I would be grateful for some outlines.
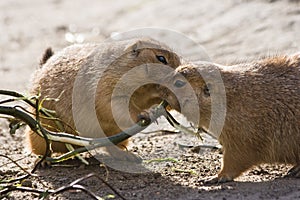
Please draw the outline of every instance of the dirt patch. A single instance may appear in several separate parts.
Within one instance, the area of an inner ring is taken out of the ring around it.
[[[96,0],[86,2],[81,0],[71,1],[54,0],[50,1],[0,1],[0,29],[2,34],[0,38],[0,72],[1,78],[0,83],[1,89],[11,89],[26,93],[29,84],[30,76],[37,67],[43,51],[49,46],[58,50],[74,42],[99,42],[109,37],[114,32],[120,32],[140,27],[153,26],[174,29],[192,38],[198,43],[204,46],[212,60],[223,64],[253,59],[260,56],[294,52],[299,51],[300,41],[300,7],[298,1],[265,1],[261,0],[253,1],[212,1],[208,0],[199,2],[195,1],[160,1],[115,1],[111,3],[107,1],[100,2]],[[55,189],[70,183],[78,178],[93,172],[105,179],[112,186],[127,199],[300,199],[300,180],[283,178],[291,166],[277,165],[265,165],[255,168],[238,178],[235,182],[211,186],[204,186],[201,180],[205,179],[216,174],[220,168],[222,155],[219,150],[201,149],[200,153],[188,148],[182,148],[180,144],[185,143],[198,144],[197,139],[179,134],[166,134],[159,132],[148,134],[139,134],[135,136],[129,149],[139,155],[145,160],[168,157],[176,159],[163,162],[145,162],[142,166],[148,169],[149,173],[125,173],[101,166],[96,159],[89,158],[90,166],[82,167],[79,161],[73,160],[44,169],[40,169],[36,172],[37,176],[32,177],[26,184],[33,187]],[[0,124],[0,154],[9,156],[15,160],[22,159],[17,162],[27,170],[31,169],[37,157],[26,154],[24,145],[23,130],[19,130],[15,135],[10,135],[7,123],[2,120]],[[95,177],[82,182],[85,186],[98,195],[103,197],[114,192]],[[10,178],[22,175],[14,164],[2,165],[9,161],[4,158],[0,158],[0,178]],[[54,199],[83,199],[89,197],[82,193],[72,191],[50,197]],[[36,194],[14,192],[5,198],[14,199],[31,199],[38,198]],[[160,122],[159,127],[168,129],[165,122]],[[215,144],[211,138],[207,138],[206,143]]]

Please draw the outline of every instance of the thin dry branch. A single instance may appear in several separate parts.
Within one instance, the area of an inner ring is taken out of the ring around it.
[[[92,173],[78,179],[67,185],[54,190],[42,189],[27,187],[14,185],[10,185],[1,190],[0,191],[0,197],[2,197],[10,192],[15,191],[20,191],[25,192],[36,193],[42,195],[44,199],[50,195],[54,195],[61,194],[64,192],[71,190],[79,190],[89,195],[91,198],[96,199],[101,199],[97,195],[79,183],[90,178],[95,177],[101,181],[109,188],[120,198],[124,200],[126,199],[116,190],[106,181],[99,176],[93,173]]]
[[[5,183],[3,184],[8,183],[12,183],[24,180],[25,179],[32,175],[31,172],[29,172],[26,170],[20,165],[18,163],[16,160],[14,160],[11,158],[9,156],[0,154],[0,157],[3,157],[7,159],[12,163],[14,164],[19,168],[26,174],[21,176],[20,176],[16,178],[8,180],[1,180],[0,182],[1,184]]]

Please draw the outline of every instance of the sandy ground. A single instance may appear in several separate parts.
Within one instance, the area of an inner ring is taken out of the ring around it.
[[[33,71],[38,67],[38,63],[45,48],[51,46],[56,52],[74,42],[100,42],[111,36],[115,32],[120,32],[142,27],[156,27],[172,29],[181,32],[203,46],[212,60],[223,64],[254,59],[261,56],[283,53],[291,53],[299,51],[300,41],[300,4],[296,1],[259,0],[255,1],[232,0],[218,1],[214,0],[192,1],[169,1],[161,0],[145,1],[141,0],[115,1],[85,1],[81,0],[67,1],[58,0],[46,1],[29,0],[25,1],[10,0],[0,2],[0,83],[1,89],[9,89],[25,93],[30,85],[30,77]],[[129,149],[138,154],[146,160],[155,158],[168,157],[176,158],[178,162],[162,162],[146,163],[144,167],[149,169],[150,173],[136,174],[122,172],[109,168],[108,182],[127,199],[300,199],[300,180],[283,178],[290,166],[276,165],[264,165],[247,172],[234,182],[211,186],[204,186],[200,180],[216,174],[220,167],[220,161],[222,156],[219,151],[203,150],[198,153],[186,148],[180,148],[179,143],[195,141],[195,138],[189,138],[180,134],[169,134],[154,133],[150,134],[138,134]],[[93,159],[89,159],[92,164],[84,168],[79,167],[79,161],[69,161],[65,163],[36,171],[38,176],[30,179],[27,184],[37,188],[47,188],[54,189],[70,183],[78,178],[93,172],[105,178],[108,172]],[[14,136],[9,135],[7,123],[1,120],[0,129],[0,154],[8,155],[14,159],[23,158],[19,163],[26,169],[30,170],[36,158],[32,156],[26,156],[24,152],[23,130],[18,131]],[[90,179],[83,184],[99,196],[105,196],[114,193],[97,179]],[[4,165],[8,160],[1,158],[0,178],[15,177],[19,169],[12,164]],[[73,191],[50,197],[54,199],[84,199],[88,197],[84,194]],[[7,199],[30,199],[39,198],[35,194],[12,192]],[[175,169],[183,169],[194,173],[180,172]],[[169,128],[161,122],[160,127]]]

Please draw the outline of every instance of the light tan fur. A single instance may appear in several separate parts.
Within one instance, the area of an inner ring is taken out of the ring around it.
[[[112,99],[112,94],[119,79],[130,70],[140,65],[146,64],[145,71],[141,71],[124,85],[124,90],[132,82],[147,77],[147,70],[151,70],[151,64],[164,64],[158,60],[156,56],[164,56],[169,67],[175,68],[180,65],[180,58],[165,45],[149,38],[137,38],[123,41],[114,41],[97,44],[89,44],[73,45],[52,56],[34,75],[31,94],[36,95],[40,93],[40,99],[49,98],[58,98],[58,101],[44,101],[43,107],[56,111],[56,116],[72,127],[64,126],[65,131],[76,135],[74,119],[73,113],[77,116],[82,132],[90,137],[99,137],[99,135],[96,124],[100,124],[102,129],[107,136],[118,134],[121,130],[115,122],[112,114],[111,105],[113,99],[122,104],[122,97],[117,96]],[[117,112],[116,117],[124,121],[130,121],[129,125],[137,121],[137,115],[142,111],[161,101],[157,96],[151,96],[151,92],[158,94],[156,84],[147,84],[137,89],[131,97],[129,105],[129,112],[132,119],[128,119],[124,115],[125,108],[120,108]],[[44,139],[28,129],[26,133],[29,147],[34,154],[44,154],[45,150],[45,144]],[[55,152],[66,152],[65,144],[54,142],[51,149]],[[97,117],[97,121],[92,121],[91,112],[83,105],[88,102],[95,106],[89,109],[95,109]],[[57,127],[53,121],[42,120],[42,123],[52,127]],[[76,96],[75,109],[73,106],[74,96],[71,95],[77,90]],[[118,145],[124,149],[128,142],[127,140]],[[92,92],[93,88],[96,92],[95,97],[95,102],[89,102],[94,98]],[[55,130],[55,128],[50,128],[50,130]],[[113,155],[113,150],[109,150]],[[118,156],[118,153],[112,156]]]
[[[224,83],[226,95],[226,114],[225,123],[221,133],[218,139],[223,147],[223,164],[217,178],[212,179],[210,183],[231,181],[245,171],[256,165],[264,163],[280,163],[291,164],[295,166],[290,172],[293,176],[300,177],[300,53],[290,56],[278,56],[269,58],[254,62],[229,66],[224,66],[206,62],[181,66],[176,69],[176,73],[172,75],[171,84],[176,81],[179,74],[183,75],[193,88],[198,98],[200,109],[200,116],[199,125],[207,130],[211,121],[211,96],[204,95],[205,87],[211,83],[209,93],[219,93],[220,84]],[[205,82],[200,74],[207,74],[211,70],[219,70],[221,74],[223,82],[219,82],[208,76],[208,81]],[[178,101],[169,95],[167,91],[164,91],[164,96],[171,106],[180,111],[183,107],[188,106],[188,102],[180,108]],[[185,91],[185,86],[177,88],[173,85],[174,90],[177,95]]]

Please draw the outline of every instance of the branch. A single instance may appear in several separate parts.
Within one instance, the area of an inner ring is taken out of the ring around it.
[[[160,105],[150,110],[149,115],[150,119],[142,119],[137,123],[127,130],[113,136],[105,138],[86,138],[65,133],[61,132],[51,132],[40,126],[38,122],[29,115],[17,109],[6,106],[0,106],[0,113],[10,115],[22,120],[23,121],[28,124],[33,131],[38,133],[39,129],[46,134],[49,140],[62,142],[80,146],[88,146],[92,148],[95,147],[108,146],[113,144],[117,144],[145,129],[149,125],[154,122],[157,118],[161,116],[165,116],[170,124],[177,129],[185,133],[193,134],[197,136],[202,139],[199,133],[197,131],[196,133],[181,125],[175,120],[169,112],[165,109],[168,104],[165,100]],[[36,104],[38,100],[34,103],[23,96],[19,93],[12,91],[0,90],[0,94],[12,96],[20,98],[33,107],[37,109],[38,108]],[[49,116],[49,114],[41,109],[42,114]],[[39,112],[36,112],[37,117]],[[41,137],[42,135],[40,132],[39,134]]]
[[[108,146],[113,144],[117,144],[143,130],[160,116],[165,116],[166,114],[164,106],[165,106],[165,102],[156,107],[151,110],[149,114],[149,120],[144,120],[146,119],[141,120],[125,131],[120,132],[122,133],[105,138],[88,138],[77,136],[71,134],[60,132],[55,132],[49,131],[39,125],[39,123],[28,114],[14,107],[6,106],[0,106],[0,113],[5,115],[9,115],[19,119],[25,122],[35,132],[36,132],[43,137],[39,131],[45,132],[49,140],[62,142],[80,146],[84,146],[95,147],[95,148],[103,146]]]

